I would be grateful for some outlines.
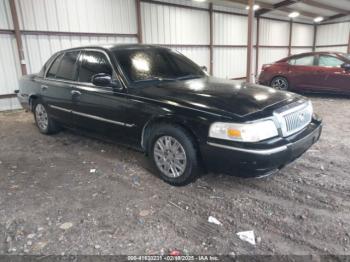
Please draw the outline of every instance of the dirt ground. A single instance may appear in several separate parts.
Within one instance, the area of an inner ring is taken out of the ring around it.
[[[39,133],[30,114],[22,111],[0,113],[0,254],[166,254],[175,248],[185,254],[284,254],[350,254],[350,99],[312,96],[314,108],[324,118],[324,130],[320,141],[299,159],[285,168],[277,175],[262,179],[241,179],[230,176],[210,174],[204,176],[189,186],[177,188],[170,186],[150,173],[146,158],[139,152],[84,136],[72,131],[65,131],[53,136],[46,136]],[[253,229],[257,242],[255,246],[240,239],[236,233]],[[208,216],[216,217],[223,225],[208,224]]]

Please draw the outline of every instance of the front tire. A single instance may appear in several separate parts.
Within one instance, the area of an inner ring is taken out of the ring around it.
[[[278,90],[287,91],[289,88],[289,84],[288,80],[284,77],[279,76],[274,78],[273,78],[270,85],[271,87]]]
[[[148,150],[151,161],[158,174],[163,180],[172,185],[179,186],[189,184],[197,178],[199,169],[197,153],[195,146],[195,143],[191,135],[184,129],[182,127],[169,124],[165,124],[163,125],[158,125],[152,128]]]
[[[47,111],[45,106],[41,103],[39,102],[34,105],[34,116],[36,124],[40,132],[44,134],[53,134],[58,132],[59,130],[58,124],[51,118]]]

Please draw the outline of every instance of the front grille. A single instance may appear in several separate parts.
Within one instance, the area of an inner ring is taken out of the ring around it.
[[[291,135],[303,129],[304,128],[311,122],[312,118],[313,111],[311,102],[307,102],[300,104],[297,106],[289,109],[276,114],[278,117],[281,127],[282,133],[284,137]]]

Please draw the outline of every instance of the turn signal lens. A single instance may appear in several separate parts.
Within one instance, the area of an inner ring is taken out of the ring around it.
[[[240,131],[235,129],[229,128],[227,131],[227,135],[230,137],[235,138],[239,138],[241,137],[241,133]]]

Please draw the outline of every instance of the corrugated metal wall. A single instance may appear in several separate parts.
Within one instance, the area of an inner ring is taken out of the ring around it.
[[[289,23],[266,19],[260,19],[260,24],[259,45],[264,46],[274,46],[272,47],[261,47],[259,50],[258,67],[259,72],[262,66],[262,65],[274,62],[288,55],[289,35]]]
[[[308,48],[298,47],[294,47],[292,48],[291,49],[291,55],[295,55],[303,53],[312,52],[313,48],[312,50],[312,47]]]
[[[317,45],[316,51],[330,51],[347,52],[347,46],[349,37],[350,29],[350,22],[341,22],[343,23],[338,23],[322,25],[318,26],[317,30],[316,43],[316,47]],[[328,45],[343,45],[341,46],[334,46],[332,47]]]
[[[135,0],[61,0],[57,1],[53,0],[16,0],[17,10],[20,22],[20,28],[27,30],[63,31],[74,32],[112,33],[137,33],[137,28],[135,15],[136,13]]]
[[[192,60],[197,64],[200,66],[206,66],[209,70],[210,66],[210,61],[209,48],[205,47],[181,47],[177,46],[179,47],[174,47],[172,48],[178,51]]]
[[[136,34],[137,30],[136,21],[136,12],[135,1],[131,0],[99,0],[98,5],[95,0],[62,0],[58,1],[52,0],[16,0],[17,11],[19,15],[20,25],[20,29],[27,30],[52,31],[63,32],[93,33]],[[136,37],[132,38],[128,37],[118,37],[96,36],[92,37],[74,36],[42,35],[29,35],[23,35],[23,42],[28,71],[30,73],[37,72],[45,61],[56,51],[77,46],[93,44],[128,42],[137,42]]]
[[[3,29],[12,29],[13,27],[12,20],[9,3],[8,0],[0,0],[0,28]]]
[[[100,36],[61,35],[54,33],[49,35],[26,32],[22,37],[27,67],[29,73],[38,71],[44,62],[56,51],[71,47],[99,43],[114,43],[118,42],[133,43],[137,42],[136,0],[16,0],[17,8],[21,30],[42,31],[53,31],[79,33],[100,33]],[[210,21],[208,10],[195,10],[173,6],[141,2],[141,21],[144,43],[166,45],[179,51],[193,60],[199,65],[210,67],[210,37],[209,33]],[[213,12],[213,72],[216,77],[233,78],[244,77],[246,73],[247,16],[239,15],[247,12],[244,10],[213,5],[215,11],[236,12],[232,14]],[[262,64],[271,63],[288,55],[289,35],[289,22],[283,22],[271,19],[260,18],[260,25],[258,67],[260,71]],[[20,74],[20,70],[16,45],[13,35],[0,34],[1,54],[0,67],[1,83],[5,83],[0,88],[0,94],[10,93],[17,88],[17,79]],[[317,45],[346,44],[350,28],[349,23],[319,26],[317,37]],[[293,23],[292,42],[291,54],[312,51],[314,29],[313,25]],[[12,29],[12,22],[8,0],[0,0],[0,29]],[[159,1],[209,9],[208,3],[198,3],[186,0],[161,0]],[[326,49],[346,51],[346,46]],[[6,59],[6,65],[11,64],[11,70],[1,62]],[[2,100],[0,103],[9,103],[13,100]],[[15,108],[12,104],[2,108]],[[117,34],[127,34],[130,36],[117,36]],[[102,34],[116,34],[111,36]],[[254,31],[254,44],[256,35]],[[318,49],[323,51],[323,46]]]
[[[16,43],[15,40],[14,35],[10,34],[0,34],[0,95],[13,93],[14,90],[18,88],[18,84],[17,79],[21,75]],[[13,29],[12,19],[9,4],[7,0],[0,0],[0,29]],[[18,102],[16,98],[12,98],[8,99],[0,99],[0,111],[5,110],[11,110],[20,107]]]
[[[267,19],[262,18],[261,20],[260,18],[260,45],[279,46],[288,46],[289,42],[289,22],[284,22]]]
[[[340,23],[323,25],[319,25],[317,31],[316,44],[317,46],[324,45],[338,45],[342,44],[347,45],[349,36],[350,27],[350,23],[348,21],[347,23],[343,22],[345,23]]]
[[[318,47],[317,46],[316,51],[320,51],[335,52],[340,52],[347,53],[347,46],[334,46],[332,47]]]
[[[215,61],[213,71],[214,76],[225,78],[237,78],[246,76],[247,54],[247,48],[233,47],[218,47],[214,48],[214,52],[213,56]]]
[[[59,36],[49,35],[51,36],[43,35],[24,35],[23,38],[24,53],[26,58],[28,73],[34,73],[39,71],[42,66],[48,59],[52,54],[60,50],[66,49],[74,47],[95,44],[118,43],[137,43],[137,39],[130,37],[112,37],[95,36],[91,37],[87,36]]]
[[[21,73],[20,68],[16,44],[15,40],[13,35],[4,35],[0,34],[0,90],[0,94],[9,94],[13,93],[15,89],[18,89],[18,82],[17,80]],[[0,99],[0,111],[5,110],[10,110],[20,108],[20,106],[16,98],[11,98],[7,99]]]
[[[213,27],[214,31],[214,45],[247,45],[247,26],[248,18],[245,16],[232,15],[230,14],[214,13],[213,19],[214,25]]]
[[[208,11],[194,10],[178,7],[154,4],[152,3],[141,3],[142,19],[143,41],[144,43],[166,45],[172,47],[195,61],[198,65],[210,67],[209,56],[209,49],[208,47],[210,39],[209,32],[209,18]],[[179,45],[203,45],[203,47],[190,47],[176,46]]]
[[[214,62],[213,71],[214,76],[226,78],[239,78],[245,76],[247,59],[247,32],[248,18],[245,16],[221,13],[214,13],[213,18],[213,42],[214,46],[213,58]],[[215,5],[214,10],[224,10],[220,7]],[[254,31],[254,44],[255,42],[255,33]]]
[[[136,5],[134,0],[59,0],[16,0],[16,4],[20,27],[21,30],[34,31],[66,32],[83,33],[100,33],[102,36],[87,36],[61,35],[54,33],[49,35],[44,33],[39,35],[30,32],[22,35],[23,44],[28,73],[33,73],[38,72],[46,60],[56,51],[77,46],[94,44],[117,43],[136,43],[137,24],[136,15]],[[16,43],[13,35],[2,34],[0,37],[0,52],[1,56],[0,65],[0,78],[2,86],[0,88],[0,94],[9,94],[18,89],[17,80],[20,75],[20,68],[18,58]],[[0,29],[12,29],[12,19],[8,0],[0,0]],[[18,108],[20,107],[15,98],[0,100],[0,110],[6,110]],[[109,34],[134,34],[134,37],[106,36]]]
[[[292,29],[292,46],[296,47],[297,46],[313,46],[314,26],[312,25],[299,24],[293,23]]]
[[[293,55],[308,52],[312,52],[313,48],[312,49],[314,38],[313,40],[314,34],[314,26],[312,25],[298,24],[294,23],[292,29],[292,43],[291,54]]]

